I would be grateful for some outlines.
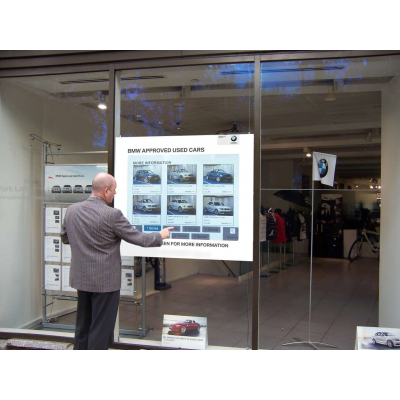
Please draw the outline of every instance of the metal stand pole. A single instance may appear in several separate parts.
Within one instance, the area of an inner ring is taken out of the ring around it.
[[[43,327],[47,322],[47,308],[46,304],[47,302],[45,286],[45,259],[44,254],[45,238],[44,240],[45,234],[45,217],[46,219],[44,202],[45,194],[45,169],[47,157],[47,146],[44,142],[42,145],[43,149],[43,171],[42,175],[43,179],[42,186],[42,198],[41,203],[43,216],[42,214],[42,240],[41,238],[42,244],[41,254],[42,266],[42,323]]]
[[[282,243],[281,245],[283,248],[283,264],[282,269],[285,270],[289,267],[286,266],[286,251],[287,243]]]
[[[293,261],[293,267],[295,264],[295,240],[293,240],[293,247],[292,252],[293,254],[292,253]]]
[[[146,330],[146,257],[142,257],[142,335],[140,336],[144,337],[145,336],[147,331]]]
[[[319,350],[317,346],[321,346],[328,347],[337,348],[337,346],[332,345],[320,342],[311,342],[311,323],[312,301],[312,287],[313,265],[313,246],[314,224],[314,174],[312,174],[312,208],[311,231],[311,249],[310,272],[310,282],[309,305],[309,324],[308,341],[302,341],[301,339],[293,338],[297,342],[290,342],[281,345],[284,346],[296,345],[305,344],[311,346],[314,350]],[[313,170],[314,168],[314,159],[313,161]]]
[[[270,243],[268,240],[267,245],[267,265],[271,264],[270,263]]]

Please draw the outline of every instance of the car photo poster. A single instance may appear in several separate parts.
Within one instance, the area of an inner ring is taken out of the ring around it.
[[[389,350],[400,349],[400,329],[396,328],[373,327],[357,326],[357,334],[355,346],[355,350]]]
[[[143,248],[122,242],[121,253],[125,256],[134,256],[252,261],[253,253],[253,166],[254,138],[250,133],[242,135],[222,135],[174,137],[116,137],[115,176],[117,183],[117,194],[114,201],[115,207],[121,210],[132,225],[138,230],[144,233],[156,232],[168,226],[174,227],[170,238],[159,248]]]
[[[163,319],[162,338],[162,346],[177,348],[194,349],[205,350],[208,344],[208,339],[207,318],[205,317],[182,316],[176,315],[167,315],[165,314]]]
[[[86,200],[91,194],[93,178],[100,172],[107,172],[107,165],[103,164],[98,165],[45,165],[45,180],[44,197],[46,202],[63,203],[74,203]]]

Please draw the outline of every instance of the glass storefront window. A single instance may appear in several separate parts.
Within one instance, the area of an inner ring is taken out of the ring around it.
[[[254,134],[254,64],[217,64],[181,67],[117,71],[116,127],[115,132],[117,137],[189,136]],[[208,342],[209,346],[240,347],[251,347],[251,304],[252,282],[250,273],[251,263],[238,261],[167,258],[165,262],[167,283],[171,285],[170,290],[154,291],[154,272],[151,268],[147,275],[146,324],[153,328],[141,339],[154,341],[161,345],[161,334],[168,332],[168,327],[163,325],[163,315],[183,316],[187,319],[207,318]],[[142,329],[142,309],[125,303],[120,308],[120,328],[125,334],[125,338],[134,338],[129,331]],[[142,302],[142,281],[139,277],[135,282],[135,297],[138,303]],[[211,167],[196,179],[204,180],[208,177],[211,183],[218,184],[221,178],[217,176],[211,180]],[[195,190],[185,201],[194,205],[196,195],[203,195]],[[223,165],[224,174],[233,173],[232,165]],[[135,176],[142,186],[149,178],[139,176]],[[169,181],[174,182],[180,177],[168,174]],[[179,214],[178,208],[172,208],[167,213]],[[231,199],[225,198],[225,206],[232,206]],[[135,212],[143,214],[143,207],[138,205]],[[185,165],[188,174],[193,171],[192,165]],[[201,147],[201,137],[197,140]]]
[[[382,93],[400,73],[400,57],[394,56],[359,59],[310,60],[262,63],[261,70],[262,126],[261,130],[262,154],[261,179],[262,183],[261,202],[267,218],[271,219],[270,229],[275,222],[277,232],[267,228],[270,237],[261,245],[260,322],[260,348],[284,349],[283,344],[299,339],[325,342],[343,348],[354,348],[356,325],[378,324],[378,280],[379,260],[369,246],[364,246],[362,258],[355,264],[348,260],[349,249],[365,226],[372,226],[379,232],[380,217],[381,167]],[[334,188],[315,182],[313,226],[312,230],[312,152],[318,152],[337,155]],[[312,286],[311,331],[309,331],[310,260],[313,265]],[[368,292],[363,288],[367,283],[375,287]],[[310,247],[313,236],[313,255]],[[305,348],[301,345],[289,348]]]

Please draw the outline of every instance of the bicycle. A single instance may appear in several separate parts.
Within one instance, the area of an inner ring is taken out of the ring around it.
[[[379,233],[375,231],[371,231],[364,228],[359,236],[356,240],[352,245],[349,252],[348,257],[349,261],[352,262],[359,258],[360,256],[361,251],[363,242],[366,241],[369,245],[370,246],[373,253],[378,253],[380,250],[380,243],[378,242],[374,244],[372,244],[368,237],[368,234],[377,236],[381,236],[380,235]]]

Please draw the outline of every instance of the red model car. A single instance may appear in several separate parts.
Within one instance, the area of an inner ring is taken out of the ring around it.
[[[200,332],[200,324],[195,322],[194,320],[185,320],[185,321],[172,324],[169,327],[169,333],[176,334],[184,334],[189,331],[193,331]]]

